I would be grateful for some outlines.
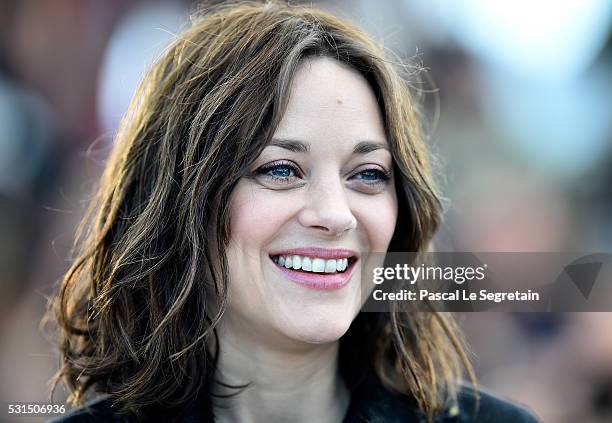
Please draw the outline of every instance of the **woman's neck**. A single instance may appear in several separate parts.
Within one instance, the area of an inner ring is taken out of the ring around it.
[[[225,395],[239,392],[235,395],[224,398],[213,397],[213,404],[216,421],[254,423],[276,421],[338,423],[342,421],[349,404],[350,395],[338,371],[338,342],[321,345],[286,345],[287,348],[271,348],[269,344],[245,334],[241,334],[222,326],[219,331],[220,353],[217,370],[217,380],[230,385],[250,385],[242,390],[230,389],[218,385],[214,393]]]

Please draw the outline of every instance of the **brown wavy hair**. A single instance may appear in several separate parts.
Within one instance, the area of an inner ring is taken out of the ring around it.
[[[441,207],[422,134],[415,95],[409,83],[417,78],[416,68],[403,65],[358,28],[316,8],[275,3],[241,2],[210,7],[197,13],[188,29],[180,34],[144,78],[121,125],[98,188],[77,234],[75,259],[52,302],[51,312],[58,323],[62,366],[54,381],[66,380],[72,405],[81,404],[89,391],[108,393],[121,413],[137,413],[155,405],[178,408],[203,395],[208,395],[215,382],[215,329],[225,309],[228,278],[225,250],[230,234],[228,204],[231,192],[269,141],[283,115],[292,79],[304,57],[328,56],[362,73],[378,97],[394,161],[399,208],[398,222],[389,251],[426,251],[441,218]],[[385,386],[408,396],[429,419],[456,397],[456,384],[465,368],[474,381],[461,338],[452,317],[443,313],[407,313],[396,310],[390,313],[360,313],[340,342],[341,370],[349,384],[357,384],[367,369],[373,369]]]

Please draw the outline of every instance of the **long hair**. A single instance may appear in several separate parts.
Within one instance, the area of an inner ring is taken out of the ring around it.
[[[187,404],[213,385],[217,353],[213,348],[216,328],[227,302],[228,268],[225,251],[230,235],[228,203],[233,189],[268,142],[283,115],[292,79],[303,58],[326,55],[357,70],[366,78],[378,99],[393,157],[396,177],[399,213],[390,251],[425,251],[441,219],[441,203],[432,176],[414,95],[406,79],[415,75],[359,29],[319,9],[275,3],[241,2],[210,7],[196,14],[189,29],[180,34],[144,78],[124,118],[94,198],[77,233],[74,261],[52,302],[52,313],[58,323],[62,366],[55,379],[67,381],[72,404],[81,404],[89,391],[108,393],[120,412],[139,412],[156,404],[174,408]],[[360,313],[340,342],[342,372],[353,380],[369,365],[387,387],[410,397],[429,419],[451,398],[456,398],[455,385],[464,367],[474,379],[454,320],[445,313]],[[362,351],[358,360],[346,352],[352,345]]]

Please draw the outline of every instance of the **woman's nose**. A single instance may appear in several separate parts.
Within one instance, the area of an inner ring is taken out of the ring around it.
[[[336,236],[356,227],[357,223],[356,219],[352,212],[348,202],[347,196],[341,180],[331,182],[314,184],[306,192],[307,197],[304,206],[298,215],[298,219],[301,224],[306,227],[318,229],[326,234]]]

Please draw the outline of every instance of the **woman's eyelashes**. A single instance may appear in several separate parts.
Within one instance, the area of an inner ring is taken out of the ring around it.
[[[291,188],[295,186],[301,186],[304,178],[304,174],[298,165],[290,161],[278,160],[261,166],[255,170],[253,176],[267,185],[275,185],[285,188]],[[382,190],[390,181],[392,176],[391,172],[381,167],[376,167],[370,166],[350,173],[347,179],[356,189],[368,192]]]
[[[256,169],[253,175],[258,179],[283,185],[287,185],[297,181],[297,178],[301,178],[302,174],[298,166],[291,162],[287,161],[275,161],[264,165]]]
[[[391,174],[384,169],[374,168],[368,168],[357,172],[353,177],[368,184],[379,184],[383,183],[386,184],[391,178]]]

